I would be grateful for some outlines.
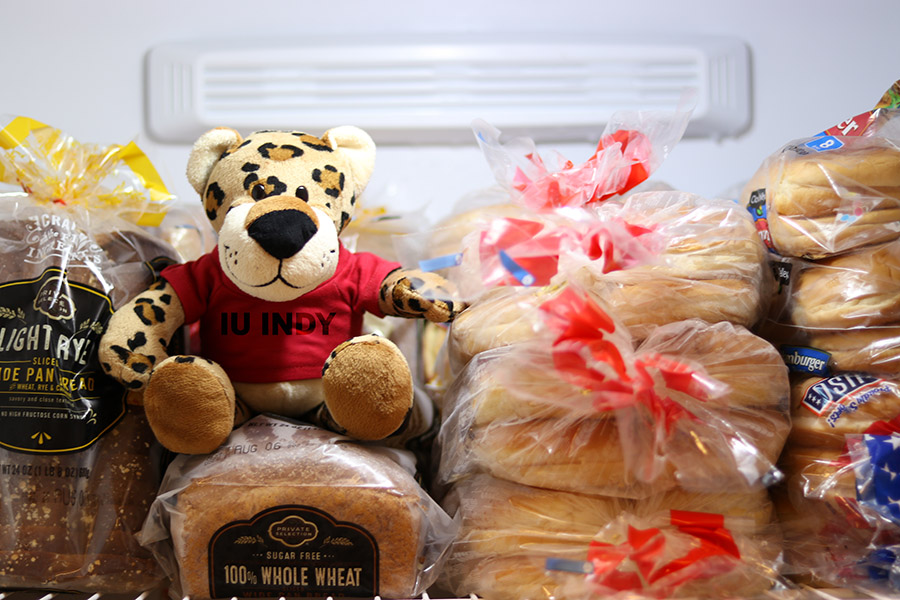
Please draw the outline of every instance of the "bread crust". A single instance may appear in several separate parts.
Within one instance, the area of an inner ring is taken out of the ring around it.
[[[808,266],[800,272],[793,286],[791,316],[792,322],[798,326],[810,328],[840,329],[861,326],[873,326],[884,325],[900,321],[900,243],[893,242],[822,260]]]
[[[783,215],[823,216],[832,213],[848,200],[843,195],[863,193],[877,195],[883,200],[881,208],[900,208],[900,151],[880,138],[860,138],[849,140],[845,139],[843,148],[831,151],[801,155],[792,154],[782,161],[776,161],[767,191],[767,198],[773,211]]]
[[[809,330],[810,346],[824,351],[830,354],[830,366],[834,372],[861,371],[889,376],[900,375],[900,327],[896,323],[880,327],[865,327],[837,330]]]
[[[803,215],[781,215],[771,212],[768,219],[768,228],[777,251],[782,255],[817,260],[863,248],[867,246],[896,240],[900,235],[900,208],[886,208],[847,216],[836,214],[817,217],[811,217]]]

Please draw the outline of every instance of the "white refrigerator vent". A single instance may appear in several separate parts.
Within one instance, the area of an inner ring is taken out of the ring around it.
[[[262,41],[174,43],[153,47],[147,55],[146,92],[148,129],[154,137],[163,142],[190,142],[211,127],[229,126],[245,132],[267,128],[298,128],[317,134],[335,125],[352,124],[366,129],[379,143],[434,144],[472,142],[471,121],[482,118],[506,134],[525,135],[539,141],[594,141],[611,115],[622,110],[675,110],[686,91],[692,90],[697,98],[686,136],[722,137],[740,134],[750,123],[750,55],[745,43],[733,38],[702,36],[640,40],[574,37],[508,41],[471,38],[375,39],[340,42],[317,39],[285,43]]]

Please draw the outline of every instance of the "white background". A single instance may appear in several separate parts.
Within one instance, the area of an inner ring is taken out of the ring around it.
[[[653,178],[704,196],[728,196],[730,190],[749,178],[765,157],[788,140],[813,134],[868,109],[900,75],[900,0],[861,0],[852,4],[842,0],[761,0],[740,3],[717,0],[645,0],[640,2],[588,0],[454,0],[449,2],[368,0],[330,0],[323,2],[276,0],[155,0],[144,2],[101,0],[31,2],[0,0],[3,27],[0,36],[0,115],[26,115],[59,128],[83,142],[107,144],[135,140],[150,154],[169,186],[184,203],[197,201],[183,174],[189,146],[161,144],[148,137],[144,124],[143,63],[147,49],[163,42],[269,36],[302,42],[305,36],[324,35],[348,39],[363,33],[397,37],[405,34],[475,32],[539,38],[544,33],[634,34],[644,36],[670,32],[728,35],[742,39],[750,46],[752,67],[752,125],[740,136],[723,140],[684,139]],[[462,195],[493,184],[490,170],[474,142],[454,147],[380,146],[376,171],[366,197],[367,206],[384,204],[401,212],[425,207],[430,222],[449,212]],[[577,164],[591,155],[592,145],[552,145]]]

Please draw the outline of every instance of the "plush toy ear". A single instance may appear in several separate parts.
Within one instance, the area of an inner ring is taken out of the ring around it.
[[[326,131],[322,138],[333,150],[341,152],[346,158],[351,171],[349,177],[355,193],[360,193],[368,183],[374,169],[376,147],[374,142],[366,132],[356,126],[339,126]]]
[[[219,127],[211,130],[204,134],[194,143],[187,166],[187,177],[189,182],[198,194],[202,196],[213,168],[224,152],[237,146],[243,141],[241,135],[232,128]]]

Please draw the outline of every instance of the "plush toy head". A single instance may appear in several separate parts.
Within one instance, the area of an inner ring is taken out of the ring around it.
[[[235,130],[224,128],[212,129],[196,142],[190,157],[187,172],[189,181],[202,198],[206,213],[219,237],[219,259],[228,277],[245,293],[270,301],[290,300],[318,286],[334,274],[338,257],[338,235],[353,215],[358,195],[368,182],[374,167],[375,145],[369,136],[358,127],[346,126],[329,130],[320,138],[300,132],[264,131],[251,134],[245,141]]]

